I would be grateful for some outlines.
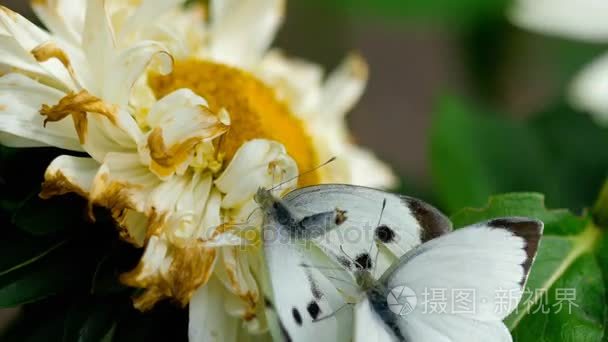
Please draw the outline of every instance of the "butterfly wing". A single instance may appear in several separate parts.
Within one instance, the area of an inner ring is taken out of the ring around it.
[[[409,197],[401,196],[375,189],[350,185],[329,184],[302,188],[291,192],[282,199],[301,215],[307,215],[339,209],[346,211],[346,220],[339,226],[313,241],[339,264],[353,270],[352,260],[367,254],[373,260],[378,259],[378,265],[372,265],[375,273],[378,277],[397,259],[420,243],[449,232],[452,228],[451,222],[438,210],[423,201]],[[375,241],[381,242],[380,252],[376,248]],[[385,201],[384,211],[381,210]]]
[[[266,223],[264,234],[264,252],[269,274],[264,278],[269,283],[265,284],[266,304],[271,333],[276,341],[338,341],[340,335],[349,334],[352,330],[352,309],[347,307],[337,314],[317,322],[312,321],[337,311],[343,303],[343,298],[334,285],[316,268],[301,266],[312,262],[323,262],[318,260],[325,257],[314,245],[301,240],[293,240],[280,227],[280,222]]]
[[[399,339],[410,341],[511,341],[511,336],[501,321],[515,309],[521,298],[527,277],[538,248],[543,227],[542,222],[519,218],[506,218],[493,220],[458,230],[421,245],[404,256],[381,277],[382,294],[370,299],[376,315],[385,323],[384,328]],[[404,288],[414,295],[415,300],[403,298]],[[406,302],[412,310],[400,311]]]

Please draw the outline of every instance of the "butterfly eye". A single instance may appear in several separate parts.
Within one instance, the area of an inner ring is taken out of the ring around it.
[[[379,225],[375,230],[375,237],[380,241],[384,243],[389,243],[394,241],[396,236],[395,232],[391,228],[386,225]]]
[[[367,253],[362,253],[355,258],[356,265],[355,265],[358,269],[362,269],[367,270],[372,268],[372,261],[370,255]]]

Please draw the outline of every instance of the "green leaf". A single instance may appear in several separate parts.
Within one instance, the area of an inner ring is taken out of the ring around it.
[[[83,280],[90,276],[90,270],[87,266],[89,262],[87,255],[77,254],[85,252],[78,248],[69,248],[69,246],[64,246],[45,257],[25,267],[19,268],[0,277],[0,307],[12,307],[26,303],[35,302],[53,295],[66,292],[81,285]]]
[[[75,301],[73,306],[69,311],[65,322],[64,335],[63,340],[66,342],[78,341],[79,342],[96,342],[108,339],[111,341],[116,324],[115,320],[117,312],[116,303],[105,298],[101,299],[84,298]]]
[[[36,236],[40,236],[57,233],[57,232],[86,226],[85,215],[85,204],[83,200],[74,195],[68,195],[60,196],[46,200],[41,199],[37,195],[33,195],[19,208],[15,212],[13,219],[14,224],[25,231]]]
[[[545,229],[538,254],[527,283],[526,293],[517,310],[504,321],[511,330],[515,341],[561,341],[566,342],[599,341],[603,335],[606,314],[604,310],[605,296],[605,287],[601,268],[595,257],[595,247],[602,237],[602,233],[589,219],[578,217],[564,210],[546,210],[542,194],[520,193],[492,197],[484,209],[464,209],[452,217],[455,226],[461,227],[492,218],[510,216],[524,216],[542,220],[545,224]]]
[[[464,207],[483,205],[488,197],[495,193],[518,191],[537,191],[542,190],[546,175],[545,171],[549,164],[544,155],[541,143],[527,127],[491,116],[483,115],[473,111],[466,105],[454,98],[447,98],[442,101],[434,118],[434,124],[431,131],[431,155],[433,183],[441,205],[451,212]]]
[[[439,203],[449,212],[468,206],[481,206],[491,194],[521,191],[535,191],[547,194],[551,206],[565,207],[578,210],[592,203],[608,169],[608,150],[604,147],[608,139],[608,129],[597,127],[586,114],[576,112],[564,105],[559,105],[527,123],[513,121],[502,116],[477,110],[460,100],[452,97],[442,100],[435,115],[431,135],[431,156],[433,181]]]
[[[2,253],[0,260],[0,276],[28,265],[42,258],[58,248],[64,245],[66,241],[61,239],[54,238],[44,239],[36,239],[14,229],[6,229],[9,227],[3,227],[2,238],[0,241],[0,253]]]

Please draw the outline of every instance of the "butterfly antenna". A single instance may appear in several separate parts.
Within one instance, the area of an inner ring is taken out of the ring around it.
[[[351,261],[352,261],[354,266],[358,265],[357,264],[357,262],[348,255],[343,248],[343,247],[341,244],[340,247],[339,247],[342,253]]]
[[[346,303],[332,313],[326,316],[313,320],[314,323],[319,322],[332,317],[339,313],[342,310],[346,307],[349,306],[354,305],[354,303]]]
[[[294,180],[297,179],[302,176],[313,172],[329,164],[337,159],[336,157],[333,157],[328,160],[322,164],[304,172],[299,174],[298,175],[280,183],[273,187],[269,189],[269,191],[273,191],[277,188]]]
[[[342,271],[343,270],[337,267],[323,266],[311,265],[302,263],[302,264],[299,265],[302,267],[309,268],[322,269],[340,271]]]
[[[374,236],[371,243],[369,248],[368,255],[370,255],[372,250],[373,245],[375,244],[377,249],[376,254],[372,267],[372,275],[376,267],[380,249],[379,246]],[[382,206],[378,221],[375,227],[379,227],[385,210],[387,201],[385,197],[382,203]]]

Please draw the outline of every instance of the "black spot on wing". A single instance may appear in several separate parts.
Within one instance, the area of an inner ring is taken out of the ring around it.
[[[361,269],[368,270],[372,268],[372,261],[370,255],[367,253],[362,253],[355,258],[355,265],[357,269]]]
[[[319,306],[315,301],[312,301],[308,304],[307,309],[307,310],[310,316],[315,321],[321,312],[321,310]]]
[[[292,308],[292,315],[294,319],[294,320],[297,324],[297,325],[301,326],[302,324],[302,318],[297,308],[293,307],[295,308]]]
[[[526,281],[532,264],[537,253],[543,229],[543,224],[541,221],[524,218],[501,218],[492,220],[487,223],[490,227],[506,229],[515,235],[525,240],[525,246],[524,248],[527,255],[526,261],[522,265],[524,269],[524,275],[520,283],[523,287]]]
[[[416,219],[421,227],[421,234],[420,238],[423,243],[433,239],[451,231],[452,229],[452,224],[450,220],[437,209],[430,205],[420,200],[412,198],[405,198],[403,199],[409,208],[412,214]]]
[[[395,232],[389,227],[386,225],[379,225],[375,230],[375,238],[384,243],[389,243],[394,241],[396,236]]]

